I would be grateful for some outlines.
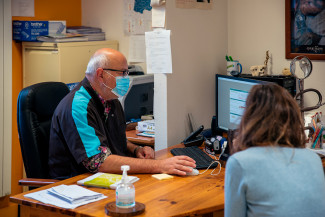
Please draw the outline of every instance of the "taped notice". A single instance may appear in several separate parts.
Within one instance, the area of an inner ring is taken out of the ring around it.
[[[176,0],[176,6],[177,8],[190,9],[197,8],[195,9],[211,10],[212,8],[213,0]]]
[[[148,74],[159,73],[172,73],[172,58],[171,53],[170,34],[170,30],[169,30],[159,29],[161,30],[157,30],[150,32],[145,32],[146,54],[147,72]]]

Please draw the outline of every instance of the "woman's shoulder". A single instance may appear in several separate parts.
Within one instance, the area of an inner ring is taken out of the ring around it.
[[[306,148],[297,148],[295,149],[298,154],[299,154],[301,158],[305,158],[306,160],[321,161],[320,156],[314,151],[310,149]]]
[[[245,158],[243,159],[250,158],[254,158],[265,154],[265,152],[270,148],[268,147],[251,147],[242,151],[237,152],[230,156],[232,157],[239,160]]]
[[[252,147],[245,150],[239,152],[233,153],[235,154],[231,155],[227,162],[227,166],[229,164],[237,164],[241,166],[242,167],[246,167],[251,165],[252,164],[256,164],[257,161],[265,159],[265,148],[259,147]]]
[[[259,160],[264,161],[264,160],[269,158],[271,159],[286,156],[290,158],[293,157],[297,159],[299,159],[309,161],[320,161],[320,157],[313,151],[309,149],[303,148],[278,147],[273,147],[270,146],[266,147],[252,147],[242,151],[236,153],[231,156],[231,158],[235,159],[238,161],[244,161],[246,162],[253,161],[255,162]]]

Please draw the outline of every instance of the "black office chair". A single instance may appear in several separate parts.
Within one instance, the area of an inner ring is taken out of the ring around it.
[[[17,108],[17,117],[19,138],[23,160],[27,177],[28,179],[19,180],[19,185],[25,185],[37,187],[56,182],[55,180],[38,180],[41,179],[49,179],[48,157],[50,129],[52,116],[57,106],[64,96],[68,94],[69,90],[66,84],[59,82],[45,82],[32,85],[21,90],[18,97]]]

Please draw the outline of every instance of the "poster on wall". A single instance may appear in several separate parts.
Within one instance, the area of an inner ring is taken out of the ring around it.
[[[178,8],[189,9],[196,8],[196,9],[211,10],[212,8],[213,0],[176,0],[176,7]]]
[[[150,5],[150,0],[124,0],[124,31],[126,35],[144,35],[146,31],[151,31],[152,15],[152,8]]]
[[[145,36],[143,35],[131,35],[129,38],[129,52],[128,61],[131,62],[145,62],[146,58],[145,38]]]
[[[11,10],[12,16],[18,16],[29,17],[33,17],[35,16],[34,9],[34,0],[11,0]]]
[[[147,73],[150,74],[171,74],[172,72],[172,59],[171,48],[170,35],[171,31],[170,30],[160,29],[153,30],[155,31],[145,33],[146,56],[147,69]]]
[[[303,55],[308,57],[309,59],[318,60],[324,60],[325,58],[325,0],[286,0],[285,14],[286,28],[286,58],[291,59],[297,56]]]

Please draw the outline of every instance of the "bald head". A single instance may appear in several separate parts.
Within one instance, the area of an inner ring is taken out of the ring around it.
[[[119,97],[113,93],[112,94],[112,89],[116,87],[116,82],[115,77],[120,75],[117,73],[121,73],[128,69],[127,61],[124,55],[118,51],[113,49],[107,48],[103,48],[98,50],[97,50],[91,58],[88,64],[86,72],[86,77],[90,83],[93,88],[106,100],[113,99]]]
[[[89,74],[94,74],[98,68],[104,68],[121,69],[125,67],[126,64],[127,66],[127,61],[124,55],[120,52],[116,50],[109,48],[104,48],[97,50],[93,55],[90,60],[87,67],[86,74],[91,75]]]

